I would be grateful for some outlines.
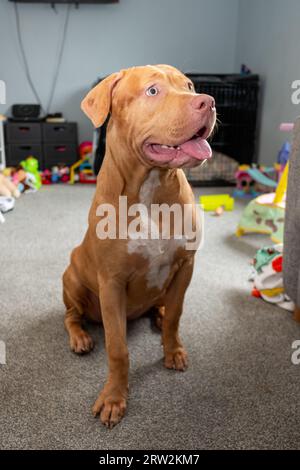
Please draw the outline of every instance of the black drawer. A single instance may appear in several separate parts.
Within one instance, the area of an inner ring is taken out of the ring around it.
[[[77,148],[77,144],[63,143],[59,144],[44,144],[44,167],[48,169],[58,164],[62,164],[71,165],[78,160]]]
[[[12,123],[8,122],[5,127],[6,127],[6,143],[24,143],[28,142],[32,143],[36,143],[41,141],[42,134],[41,133],[41,123]]]
[[[6,150],[7,150],[6,159],[6,166],[17,166],[23,160],[30,156],[35,157],[39,162],[39,169],[43,169],[43,155],[42,146],[37,144],[22,144],[24,145],[18,144],[8,144]]]
[[[43,129],[43,141],[48,143],[57,142],[61,143],[64,142],[68,142],[72,143],[77,144],[77,123],[44,123],[42,127]]]

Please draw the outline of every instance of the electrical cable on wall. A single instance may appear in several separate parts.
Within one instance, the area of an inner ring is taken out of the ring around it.
[[[23,62],[25,71],[25,74],[30,87],[39,105],[41,106],[42,112],[44,112],[44,111],[41,100],[32,80],[26,55],[22,40],[20,24],[20,19],[19,14],[18,5],[15,1],[14,5],[16,22],[17,34],[18,42],[20,49]]]
[[[71,8],[71,3],[67,6],[65,19],[63,28],[62,37],[56,62],[53,79],[50,91],[50,95],[46,109],[43,108],[42,102],[36,89],[31,76],[28,62],[24,47],[21,33],[20,20],[19,12],[17,3],[14,3],[16,21],[17,35],[19,45],[24,66],[25,74],[29,85],[38,103],[41,107],[42,112],[47,115],[49,113],[55,92],[59,71],[61,66],[64,49],[65,45],[68,26]]]
[[[54,71],[54,75],[51,89],[47,107],[46,109],[46,113],[48,114],[52,103],[57,83],[59,72],[61,66],[64,49],[65,45],[68,26],[71,8],[71,4],[70,3],[67,7],[67,8],[63,30],[60,48],[59,47],[59,52],[57,58],[56,66]]]

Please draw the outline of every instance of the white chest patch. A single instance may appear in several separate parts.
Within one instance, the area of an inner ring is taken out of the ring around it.
[[[139,254],[145,258],[149,263],[147,278],[147,286],[150,288],[157,288],[161,290],[169,276],[172,264],[174,259],[174,255],[178,248],[185,245],[185,239],[176,240],[172,238],[170,239],[155,238],[149,235],[155,233],[159,235],[159,228],[157,224],[151,217],[151,206],[155,191],[160,185],[159,170],[155,169],[150,172],[147,179],[140,188],[139,197],[140,203],[148,210],[140,212],[140,231],[141,237],[137,239],[133,239],[130,235],[130,230],[128,234],[129,240],[127,247],[129,254]]]

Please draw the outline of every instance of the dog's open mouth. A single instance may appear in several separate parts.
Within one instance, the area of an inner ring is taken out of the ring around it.
[[[145,151],[148,157],[149,157],[156,162],[167,163],[174,160],[181,161],[187,160],[192,159],[202,161],[211,158],[212,154],[212,151],[210,146],[206,139],[210,133],[208,128],[204,126],[190,139],[179,144],[180,145],[171,146],[163,144],[151,143],[145,143]]]

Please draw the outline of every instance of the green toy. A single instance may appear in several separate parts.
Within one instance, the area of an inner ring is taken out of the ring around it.
[[[283,243],[284,235],[285,205],[285,194],[287,189],[289,168],[289,163],[287,163],[280,180],[275,193],[268,193],[260,196],[250,202],[245,208],[238,226],[236,233],[238,237],[242,236],[248,233],[260,233],[269,235],[274,243]]]
[[[274,193],[268,193],[253,200],[248,204],[244,210],[236,231],[236,235],[239,237],[247,234],[248,233],[257,233],[269,235],[274,243],[278,244],[283,242],[284,234],[285,203],[285,201],[274,205]]]
[[[34,178],[33,185],[37,190],[41,187],[42,183],[41,182],[41,177],[38,168],[38,161],[35,157],[31,156],[30,156],[25,160],[21,161],[20,164],[25,171],[26,173],[30,173]]]
[[[200,196],[199,200],[205,211],[216,211],[218,208],[223,207],[225,211],[232,211],[234,208],[234,200],[230,195],[226,194],[216,195]]]

